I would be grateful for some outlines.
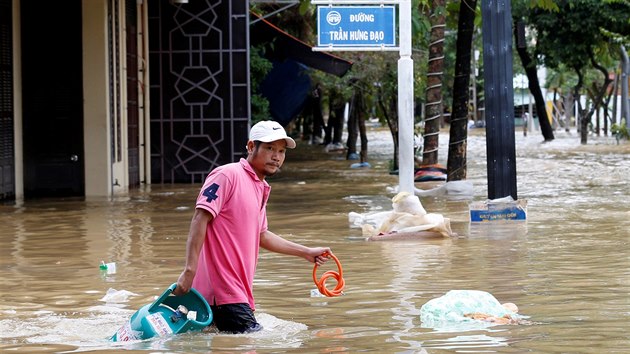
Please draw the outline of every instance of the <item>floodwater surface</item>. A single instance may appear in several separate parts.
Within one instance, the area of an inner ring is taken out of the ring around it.
[[[617,144],[613,138],[591,137],[587,146],[580,145],[577,133],[556,132],[556,140],[545,144],[537,133],[516,137],[518,196],[528,201],[528,222],[508,225],[469,224],[469,202],[487,199],[485,135],[472,130],[468,142],[468,180],[474,184],[473,197],[440,196],[420,198],[426,210],[449,218],[458,238],[369,242],[348,222],[348,214],[391,210],[392,191],[399,179],[387,172],[392,152],[390,133],[381,128],[368,131],[371,168],[355,169],[339,154],[324,152],[322,147],[299,143],[298,149],[289,151],[282,173],[269,179],[273,191],[267,208],[270,229],[288,239],[311,246],[330,246],[342,265],[346,286],[343,297],[311,297],[313,265],[303,259],[261,251],[254,287],[258,320],[265,327],[261,332],[245,335],[200,332],[126,343],[113,343],[108,340],[141,306],[151,302],[176,280],[184,264],[186,237],[199,185],[157,185],[109,200],[30,200],[21,205],[0,205],[0,231],[1,253],[0,352],[107,352],[119,350],[159,353],[227,352],[272,353],[380,352],[399,353],[495,352],[500,353],[628,353],[630,339],[630,143]],[[452,289],[486,290],[500,301],[516,303],[532,325],[501,325],[484,328],[460,326],[428,328],[420,321],[420,306]],[[440,134],[440,161],[447,161],[448,134]],[[116,274],[102,274],[99,269],[100,262],[116,262]],[[333,261],[317,271],[337,270]]]

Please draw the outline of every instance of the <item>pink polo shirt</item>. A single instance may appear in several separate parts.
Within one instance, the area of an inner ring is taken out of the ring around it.
[[[244,158],[237,163],[226,164],[215,169],[207,176],[197,200],[196,207],[210,212],[215,218],[208,224],[205,240],[201,250],[196,274],[192,286],[203,295],[210,305],[218,305],[238,303],[248,303],[253,311],[255,308],[253,294],[253,280],[259,253],[260,234],[267,230],[266,204],[271,189],[267,182],[258,178],[251,166]]]

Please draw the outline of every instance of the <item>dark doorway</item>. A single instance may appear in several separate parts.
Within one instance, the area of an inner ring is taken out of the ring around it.
[[[26,198],[41,197],[84,196],[83,114],[82,77],[82,33],[81,0],[51,1],[45,0],[33,1],[21,1],[22,67],[23,101],[24,166],[24,190]]]

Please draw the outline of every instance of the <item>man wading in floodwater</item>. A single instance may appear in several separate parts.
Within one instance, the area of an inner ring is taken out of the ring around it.
[[[295,141],[287,135],[283,127],[275,121],[262,121],[252,126],[247,144],[248,157],[237,162],[224,165],[213,170],[207,177],[198,195],[186,245],[186,265],[178,279],[174,295],[183,295],[193,287],[209,302],[213,313],[213,322],[220,331],[238,333],[258,331],[262,328],[254,316],[253,280],[260,247],[274,252],[302,257],[311,262],[321,265],[327,261],[330,247],[308,247],[286,240],[267,229],[266,205],[271,188],[264,178],[278,172],[284,161],[287,148],[293,149],[296,145]]]

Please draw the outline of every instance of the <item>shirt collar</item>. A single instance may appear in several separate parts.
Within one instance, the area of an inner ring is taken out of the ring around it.
[[[239,162],[245,171],[249,173],[251,178],[256,181],[261,181],[256,173],[255,172],[250,164],[245,158],[241,158]],[[265,185],[269,185],[268,184],[265,180],[261,180]]]

